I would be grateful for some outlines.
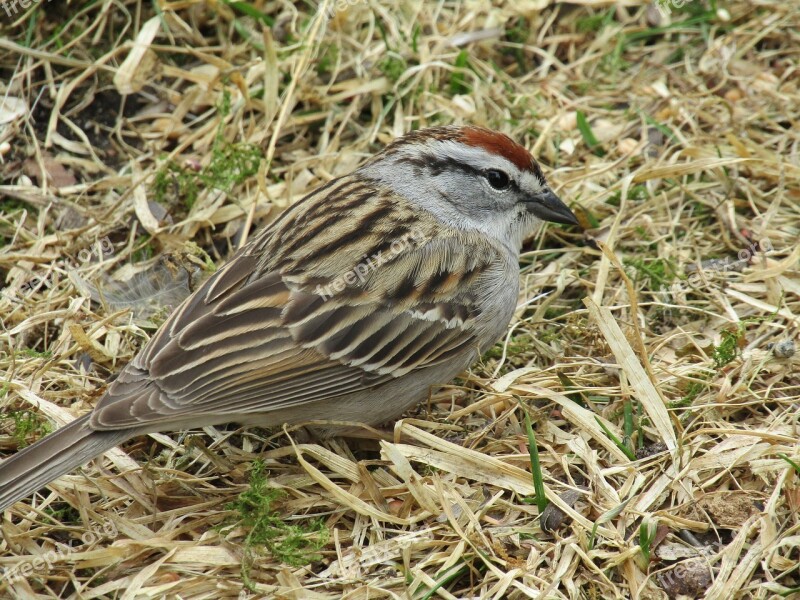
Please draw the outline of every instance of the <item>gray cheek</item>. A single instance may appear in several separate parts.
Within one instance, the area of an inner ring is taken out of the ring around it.
[[[453,206],[463,213],[470,216],[478,216],[492,209],[492,205],[486,196],[486,192],[482,183],[473,177],[465,176],[461,173],[443,173],[433,179],[436,190]]]

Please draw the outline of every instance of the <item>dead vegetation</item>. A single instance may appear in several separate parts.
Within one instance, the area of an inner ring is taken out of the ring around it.
[[[305,440],[296,432],[214,428],[137,439],[7,511],[0,526],[0,596],[11,598],[617,598],[640,597],[776,598],[800,595],[800,477],[798,356],[794,352],[800,316],[800,5],[775,0],[659,3],[533,0],[389,3],[370,0],[221,2],[51,1],[0,10],[0,228],[2,413],[0,451],[4,456],[89,409],[109,377],[131,358],[173,305],[260,226],[315,186],[347,172],[397,134],[434,123],[471,122],[506,130],[535,152],[587,231],[552,226],[541,242],[526,247],[520,308],[507,337],[463,378],[434,391],[429,402],[399,423],[387,439]],[[524,413],[529,412],[549,506],[541,527]]]

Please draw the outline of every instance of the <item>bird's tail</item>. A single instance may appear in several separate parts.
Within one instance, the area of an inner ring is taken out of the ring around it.
[[[26,497],[57,478],[121,443],[131,436],[130,430],[116,431],[95,431],[88,425],[89,415],[87,414],[10,457],[0,462],[0,512],[19,500]]]

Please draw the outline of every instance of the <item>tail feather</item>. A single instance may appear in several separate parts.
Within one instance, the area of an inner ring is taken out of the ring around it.
[[[12,456],[0,462],[0,511],[4,510],[16,502],[30,495],[47,484],[131,437],[131,430],[115,431],[95,431],[88,426],[89,415],[85,415]]]

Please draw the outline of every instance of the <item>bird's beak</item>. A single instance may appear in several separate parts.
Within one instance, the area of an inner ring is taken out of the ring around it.
[[[558,198],[552,190],[547,188],[543,192],[531,198],[526,204],[528,211],[537,217],[543,220],[556,223],[578,225],[579,223],[576,216],[564,202]]]

